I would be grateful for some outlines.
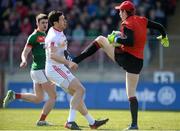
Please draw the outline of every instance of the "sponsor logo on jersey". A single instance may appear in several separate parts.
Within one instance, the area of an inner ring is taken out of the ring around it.
[[[45,36],[38,36],[37,38],[37,42],[41,43],[39,44],[44,44],[45,40]]]

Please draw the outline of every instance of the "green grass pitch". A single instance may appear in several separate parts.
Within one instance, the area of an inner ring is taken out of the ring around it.
[[[54,109],[50,114],[46,120],[52,123],[56,125],[53,126],[45,127],[37,127],[35,124],[38,119],[41,112],[41,110],[39,109],[0,109],[0,130],[66,130],[64,127],[64,123],[66,122],[68,115],[68,110],[62,109]],[[139,126],[140,130],[180,130],[180,112],[160,111],[140,111],[139,114]],[[130,121],[130,114],[128,110],[89,110],[89,111],[96,119],[103,118],[110,118],[109,122],[105,125],[99,128],[99,130],[118,130],[120,131],[126,128]],[[83,130],[88,130],[90,129],[86,120],[78,113],[77,112],[77,117],[76,121]]]

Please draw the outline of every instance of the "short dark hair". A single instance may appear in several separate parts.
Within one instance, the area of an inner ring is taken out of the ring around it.
[[[36,16],[36,21],[39,23],[40,20],[44,19],[48,19],[48,16],[45,14],[41,13]]]
[[[55,22],[59,21],[59,17],[63,15],[63,12],[59,11],[56,11],[55,10],[51,11],[48,15],[48,17],[49,23],[53,26],[54,26],[54,22]]]

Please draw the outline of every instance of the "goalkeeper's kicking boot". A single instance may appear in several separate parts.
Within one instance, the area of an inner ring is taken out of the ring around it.
[[[126,129],[129,130],[138,130],[138,125],[136,124],[133,124],[129,125],[130,126]]]
[[[10,102],[14,101],[15,99],[15,92],[11,90],[10,89],[7,93],[7,94],[3,101],[3,108],[6,108]]]
[[[53,124],[46,121],[39,121],[35,124],[38,126],[52,126]]]
[[[107,119],[101,120],[95,120],[95,123],[93,125],[89,125],[91,129],[96,129],[105,124],[109,121],[108,117]]]
[[[77,124],[75,123],[77,122],[66,122],[64,127],[69,129],[72,130],[81,130]]]

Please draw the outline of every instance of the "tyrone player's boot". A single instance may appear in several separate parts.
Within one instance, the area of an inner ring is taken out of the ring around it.
[[[77,122],[72,121],[74,122],[66,122],[64,126],[66,128],[72,130],[81,130],[77,124],[75,123]]]
[[[96,129],[105,124],[109,121],[108,117],[107,119],[101,120],[95,120],[95,123],[93,125],[89,125],[91,129]]]

